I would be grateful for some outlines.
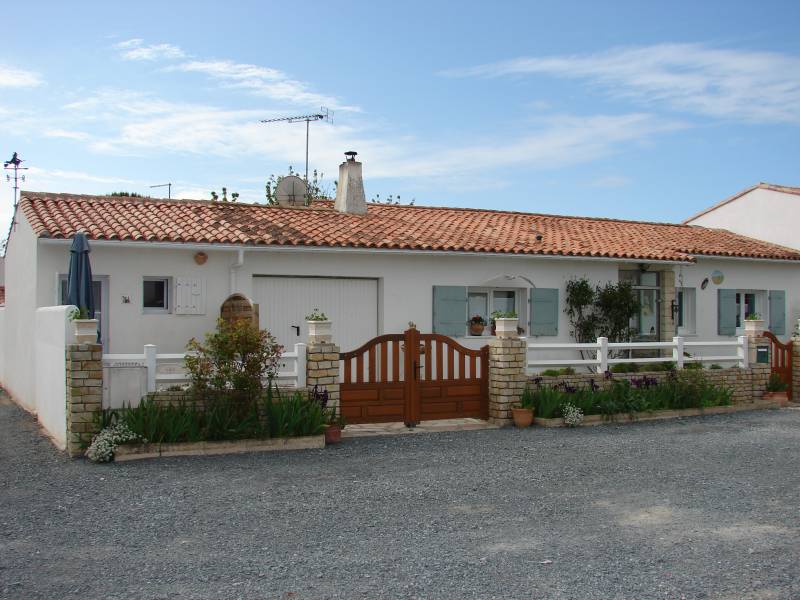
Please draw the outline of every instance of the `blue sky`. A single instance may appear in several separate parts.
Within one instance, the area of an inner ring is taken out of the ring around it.
[[[305,136],[303,124],[261,125],[258,119],[318,111],[323,104],[334,111],[334,122],[311,124],[311,167],[323,171],[330,186],[344,151],[355,149],[363,162],[367,197],[400,195],[403,202],[668,221],[677,221],[758,181],[800,186],[800,42],[797,35],[800,2],[696,2],[418,3],[94,2],[22,4],[6,24],[0,66],[0,159],[18,150],[30,168],[24,189],[102,194],[120,189],[158,195],[147,186],[172,181],[174,196],[204,198],[224,185],[247,201],[263,201],[264,182],[270,174],[303,168]],[[5,230],[11,207],[10,184],[0,187],[0,219]]]

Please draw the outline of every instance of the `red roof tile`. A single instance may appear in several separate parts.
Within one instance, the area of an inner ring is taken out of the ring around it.
[[[450,251],[691,261],[693,255],[701,255],[800,260],[800,252],[722,230],[684,225],[456,208],[370,204],[366,216],[337,213],[329,201],[317,202],[310,208],[287,208],[253,204],[92,196],[23,192],[20,206],[36,234],[48,238],[69,238],[79,231],[85,231],[91,239],[253,245],[279,245]]]

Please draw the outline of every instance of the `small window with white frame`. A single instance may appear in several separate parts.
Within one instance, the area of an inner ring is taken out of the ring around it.
[[[692,335],[696,334],[696,292],[695,288],[684,288],[676,288],[677,316],[676,314],[677,335]]]
[[[506,289],[498,288],[468,288],[468,305],[469,319],[480,315],[487,324],[491,323],[493,313],[498,311],[503,312],[513,312],[518,314],[520,326],[526,323],[526,316],[521,308],[525,306],[524,290],[510,288]],[[491,328],[487,326],[483,336],[491,335]]]
[[[143,312],[149,314],[158,314],[169,313],[171,308],[170,303],[170,277],[144,277],[142,285],[142,304]]]

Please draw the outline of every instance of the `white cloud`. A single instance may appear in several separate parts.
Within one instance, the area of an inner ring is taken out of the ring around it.
[[[359,107],[343,105],[337,98],[312,91],[307,83],[293,79],[282,71],[272,68],[226,60],[213,60],[211,61],[188,61],[169,68],[169,70],[203,74],[218,82],[225,87],[245,90],[255,95],[269,98],[279,101],[287,101],[297,105],[322,106],[348,111],[359,111]]]
[[[79,141],[85,141],[91,138],[89,134],[85,132],[53,128],[55,129],[49,129],[43,132],[43,135],[47,137],[69,139]]]
[[[623,176],[608,175],[600,177],[588,182],[588,187],[611,189],[625,187],[631,184],[632,182],[630,178]]]
[[[167,43],[153,44],[147,45],[141,38],[134,38],[115,44],[114,47],[120,51],[120,55],[124,60],[143,61],[150,61],[176,59],[184,58],[186,55],[180,47]]]
[[[0,88],[15,88],[36,87],[44,84],[41,76],[37,73],[3,65],[0,65]]]
[[[27,175],[34,185],[52,185],[53,183],[68,182],[83,182],[105,184],[137,185],[140,183],[130,179],[97,175],[78,171],[69,171],[57,169],[47,169],[36,167],[30,167]],[[34,188],[38,190],[42,188]]]
[[[481,76],[490,77],[535,74],[546,74],[558,77],[584,79],[600,87],[613,97],[626,98],[646,103],[662,103],[673,109],[719,118],[736,119],[759,123],[800,123],[800,57],[781,53],[718,49],[698,44],[661,44],[651,46],[614,49],[596,54],[543,57],[526,57],[444,73],[453,76]]]

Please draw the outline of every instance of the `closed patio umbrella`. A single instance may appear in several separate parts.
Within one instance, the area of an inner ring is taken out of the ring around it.
[[[93,319],[95,315],[94,299],[91,268],[89,256],[90,249],[87,237],[84,233],[77,233],[74,238],[70,250],[70,259],[67,283],[67,303],[78,307],[82,311],[86,311],[86,318]]]

